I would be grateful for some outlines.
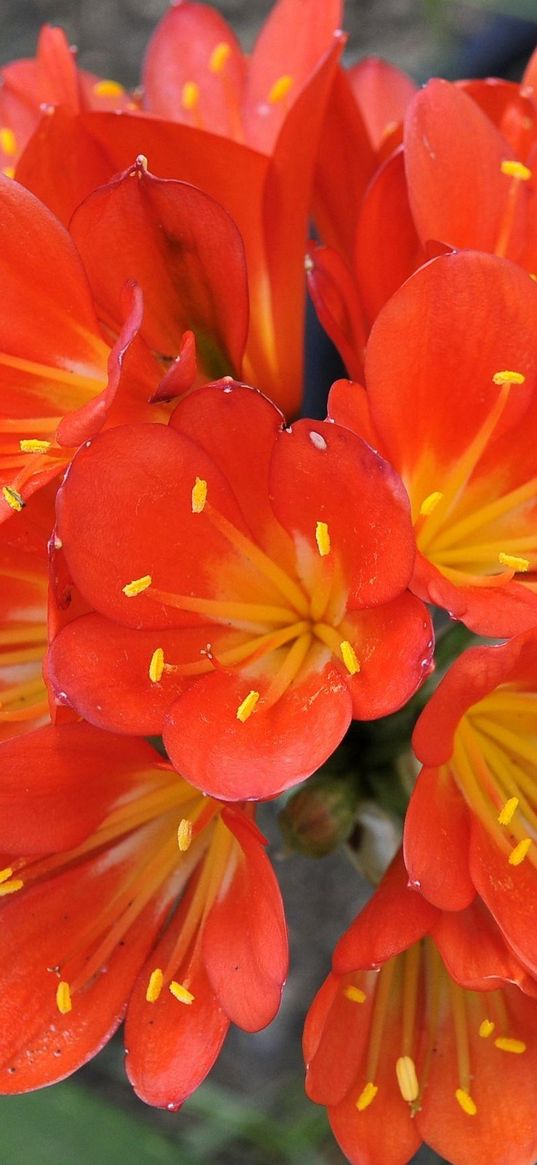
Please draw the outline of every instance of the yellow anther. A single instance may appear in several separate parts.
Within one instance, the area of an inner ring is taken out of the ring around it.
[[[269,104],[275,104],[283,100],[289,92],[293,84],[293,78],[289,75],[282,75],[272,85],[268,95],[268,100]]]
[[[474,1116],[477,1112],[477,1107],[474,1101],[467,1091],[460,1088],[455,1091],[455,1096],[461,1108],[467,1115]]]
[[[340,651],[343,662],[349,674],[354,675],[360,671],[360,664],[353,648],[349,641],[342,641],[340,644]]]
[[[327,556],[330,552],[331,546],[331,541],[327,523],[322,521],[317,521],[315,534],[318,551],[321,557]]]
[[[206,505],[208,488],[206,480],[196,477],[195,483],[192,489],[192,513],[201,513]]]
[[[116,81],[108,79],[102,79],[95,83],[93,89],[94,94],[99,97],[118,97],[124,94],[125,92],[123,85]]]
[[[186,852],[190,847],[192,840],[192,823],[190,820],[183,818],[180,822],[178,827],[177,834],[178,847],[181,852]]]
[[[222,72],[231,54],[231,47],[229,43],[225,42],[219,42],[212,51],[209,61],[209,70],[214,74],[218,74]]]
[[[19,443],[21,451],[27,453],[42,453],[47,451],[51,446],[51,442],[46,440],[34,439],[22,439]]]
[[[522,163],[516,160],[505,160],[501,162],[501,172],[505,175],[516,178],[522,181],[528,181],[532,176],[532,171]]]
[[[349,985],[344,988],[344,994],[346,998],[353,1002],[360,1004],[364,1003],[366,999],[366,993],[359,988],[353,985]]]
[[[396,1074],[399,1087],[403,1099],[408,1102],[413,1102],[418,1098],[419,1092],[419,1086],[414,1061],[410,1056],[406,1055],[398,1058],[396,1065]]]
[[[0,871],[0,884],[6,881],[12,877],[13,873],[13,867],[6,867]]]
[[[362,1091],[356,1102],[356,1107],[360,1112],[365,1110],[374,1100],[378,1092],[378,1086],[371,1082],[368,1082]]]
[[[59,1011],[62,1015],[69,1013],[72,1009],[72,1004],[70,988],[68,983],[64,981],[59,981],[56,992],[56,1004]]]
[[[520,840],[510,854],[508,860],[511,865],[516,866],[520,865],[525,859],[532,844],[532,838],[525,838]]]
[[[186,987],[174,980],[172,980],[169,985],[169,991],[178,1001],[190,1006],[194,1001],[195,997]]]
[[[2,495],[7,503],[14,511],[19,512],[24,508],[25,504],[24,500],[18,491],[9,486],[4,486],[2,489]]]
[[[503,806],[497,818],[498,824],[505,826],[510,824],[519,804],[519,799],[515,796],[508,799]]]
[[[182,108],[187,111],[192,111],[199,105],[200,91],[197,83],[190,81],[186,81],[182,89],[181,102]]]
[[[492,380],[495,385],[501,386],[505,384],[511,384],[522,385],[525,381],[525,375],[519,372],[510,370],[504,370],[496,372],[492,377]]]
[[[526,1050],[526,1044],[522,1041],[514,1038],[504,1037],[499,1037],[494,1040],[495,1047],[503,1051],[515,1054],[523,1054]]]
[[[491,1035],[495,1028],[494,1022],[488,1019],[484,1019],[481,1023],[479,1029],[479,1034],[481,1038],[487,1038]]]
[[[437,506],[444,496],[442,492],[438,491],[434,491],[427,496],[420,505],[419,513],[423,516],[429,516]]]
[[[149,575],[145,575],[126,584],[122,589],[123,593],[128,597],[135,597],[152,585],[152,577]]]
[[[500,551],[498,558],[499,563],[517,572],[527,572],[530,566],[530,562],[527,558],[511,555]]]
[[[163,973],[160,968],[156,968],[151,973],[146,991],[146,1002],[154,1003],[159,998],[163,985]]]
[[[11,128],[3,127],[0,130],[0,149],[6,156],[13,157],[17,151],[17,144],[15,134]]]
[[[149,679],[154,683],[160,682],[164,669],[164,653],[161,647],[155,649],[152,655],[149,667]]]
[[[250,716],[254,710],[260,697],[260,693],[256,691],[251,690],[239,706],[236,713],[236,718],[243,724]]]
[[[23,888],[24,882],[18,878],[13,879],[6,879],[0,883],[0,897],[9,895]]]

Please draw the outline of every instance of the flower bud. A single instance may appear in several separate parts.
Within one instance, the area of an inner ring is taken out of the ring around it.
[[[349,837],[354,825],[360,794],[353,781],[330,774],[324,774],[313,778],[303,787],[290,797],[285,807],[279,815],[279,822],[285,842],[290,849],[309,857],[321,857],[330,853]]]

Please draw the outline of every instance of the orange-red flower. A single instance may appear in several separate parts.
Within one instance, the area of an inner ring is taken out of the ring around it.
[[[309,1010],[304,1037],[308,1096],[327,1107],[332,1127],[343,1152],[354,1165],[405,1165],[424,1141],[454,1165],[533,1165],[537,1151],[537,1119],[534,1094],[537,1059],[537,984],[525,972],[502,939],[484,905],[478,901],[462,913],[441,913],[408,887],[402,859],[396,858],[374,897],[339,942],[334,953],[333,969]]]
[[[536,896],[537,752],[535,744],[535,711],[537,707],[537,629],[498,647],[472,647],[452,665],[420,717],[414,733],[414,749],[424,765],[410,803],[405,828],[405,858],[410,877],[429,900],[446,909],[461,909],[479,892],[511,945],[532,973],[537,975],[537,945],[534,921]]]
[[[268,1024],[277,1010],[287,965],[286,930],[278,887],[251,813],[204,798],[176,773],[144,742],[103,733],[87,724],[48,727],[2,745],[0,852],[4,855],[0,875],[3,1013],[0,1037],[0,1092],[21,1092],[63,1079],[100,1050],[126,1014],[126,1070],[138,1095],[149,1103],[176,1109],[206,1075],[217,1056],[231,1021],[251,1032]]]
[[[410,497],[418,550],[411,588],[422,597],[448,610],[473,630],[490,635],[513,635],[537,624],[537,505],[537,355],[532,339],[537,327],[537,288],[520,267],[496,257],[470,251],[438,257],[413,275],[384,308],[371,333],[366,356],[366,395],[361,387],[340,381],[330,399],[330,416],[372,442],[400,473]]]
[[[80,715],[100,726],[130,733],[163,733],[172,762],[198,787],[228,799],[269,796],[310,774],[328,757],[343,736],[352,717],[375,718],[399,707],[415,690],[430,666],[432,643],[430,622],[423,604],[405,591],[416,553],[406,497],[394,470],[354,435],[332,423],[303,420],[287,430],[280,410],[256,391],[226,380],[198,390],[179,403],[169,426],[127,426],[106,431],[78,453],[59,496],[57,533],[71,578],[95,612],[61,630],[51,649],[48,672],[56,695],[61,691]]]

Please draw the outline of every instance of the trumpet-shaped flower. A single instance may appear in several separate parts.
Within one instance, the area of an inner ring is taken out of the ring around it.
[[[415,555],[406,495],[393,469],[355,436],[337,425],[303,420],[287,430],[281,412],[257,391],[225,380],[188,396],[175,410],[170,426],[131,426],[108,430],[80,451],[59,494],[57,531],[69,573],[93,613],[74,621],[54,639],[48,662],[51,683],[85,719],[112,730],[147,734],[162,732],[172,761],[195,785],[228,799],[269,796],[310,774],[330,755],[353,718],[375,718],[399,707],[413,693],[430,667],[433,637],[426,608],[405,590]]]
[[[0,849],[5,858],[0,876],[3,1017],[0,1038],[0,1092],[24,1092],[64,1078],[97,1053],[125,1017],[127,1073],[138,1095],[148,1103],[174,1109],[196,1088],[214,1063],[231,1021],[251,1032],[268,1024],[277,1010],[287,965],[286,931],[279,890],[251,812],[206,799],[176,774],[145,742],[120,738],[80,723],[45,728],[1,746],[2,766]]]
[[[330,414],[336,422],[349,425],[382,452],[400,473],[410,497],[418,550],[411,588],[422,597],[446,609],[472,629],[483,634],[509,636],[537,624],[537,542],[535,521],[537,496],[537,358],[531,339],[537,326],[537,288],[525,272],[505,260],[472,251],[437,257],[409,279],[384,308],[372,331],[366,354],[366,396],[361,388],[340,381],[330,399]]]
[[[355,1165],[406,1165],[423,1140],[454,1165],[533,1165],[537,1151],[537,1119],[534,1100],[534,1084],[537,1061],[537,987],[506,946],[485,907],[479,901],[461,913],[441,913],[408,887],[402,859],[396,858],[375,895],[336,946],[332,970],[309,1010],[304,1037],[308,1096],[327,1106],[332,1128],[345,1155]]]

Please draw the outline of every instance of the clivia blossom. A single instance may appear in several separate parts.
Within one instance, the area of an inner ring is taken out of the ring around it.
[[[45,728],[1,746],[0,908],[1,992],[4,1003],[0,1036],[0,1093],[24,1092],[65,1078],[99,1051],[125,1016],[126,1070],[135,1090],[145,1102],[175,1110],[208,1074],[232,1021],[249,1032],[267,1025],[277,1011],[287,966],[287,940],[281,897],[251,811],[202,797],[144,742],[118,737],[79,723]]]
[[[406,1165],[423,1140],[454,1165],[533,1165],[537,1152],[537,1117],[534,1092],[537,1063],[537,983],[527,975],[505,943],[482,902],[477,901],[461,913],[441,912],[409,887],[400,855],[393,863],[375,895],[341,939],[334,953],[333,968],[309,1010],[304,1036],[308,1096],[327,1107],[332,1129],[346,1157],[355,1165]]]
[[[537,629],[500,646],[471,648],[456,660],[436,690],[417,723],[412,744],[423,766],[410,802],[405,825],[405,859],[409,875],[425,897],[443,909],[460,910],[478,894],[482,897],[517,956],[533,975],[537,975],[537,941],[535,924],[537,875],[537,751],[535,743],[535,719],[537,707]]]
[[[537,357],[533,338],[537,329],[537,287],[524,271],[508,261],[472,251],[437,257],[412,276],[383,309],[372,330],[366,353],[364,388],[339,381],[329,400],[329,414],[338,424],[346,424],[383,453],[400,475],[409,494],[418,551],[410,588],[422,598],[444,608],[476,632],[493,636],[511,636],[537,624],[537,505]]]
[[[352,718],[374,719],[400,707],[418,687],[431,665],[432,635],[427,609],[405,589],[413,567],[415,549],[406,496],[395,472],[363,442],[336,424],[303,420],[287,430],[280,410],[256,391],[226,380],[198,390],[179,403],[169,424],[112,428],[79,450],[58,496],[57,551],[81,596],[93,610],[61,630],[51,647],[47,668],[53,694],[94,724],[119,732],[162,735],[171,760],[192,784],[228,800],[270,796],[313,772],[340,742]]]

